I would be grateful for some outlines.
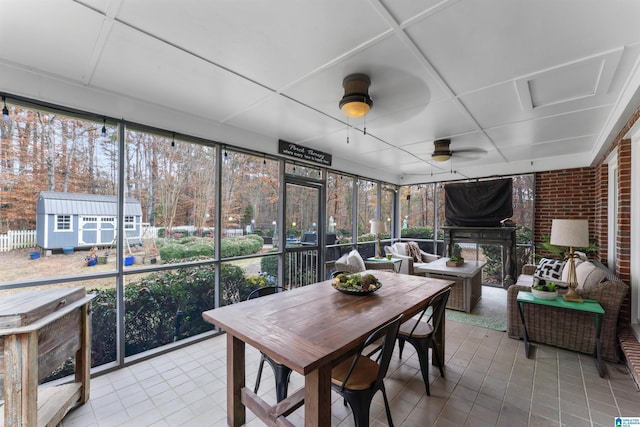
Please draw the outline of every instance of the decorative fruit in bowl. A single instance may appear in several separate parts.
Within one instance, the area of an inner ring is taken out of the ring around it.
[[[374,292],[382,286],[378,279],[374,275],[370,274],[361,275],[357,274],[348,275],[344,274],[340,274],[332,280],[332,286],[337,290],[348,293],[357,294],[366,294]]]

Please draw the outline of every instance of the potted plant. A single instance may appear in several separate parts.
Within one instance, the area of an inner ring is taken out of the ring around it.
[[[551,300],[556,298],[557,294],[557,284],[551,281],[547,282],[542,279],[537,279],[537,281],[532,287],[532,292],[535,297],[538,298]]]
[[[454,244],[451,257],[446,261],[446,266],[449,267],[458,267],[464,264],[464,259],[462,256],[461,252],[461,248],[458,244]]]

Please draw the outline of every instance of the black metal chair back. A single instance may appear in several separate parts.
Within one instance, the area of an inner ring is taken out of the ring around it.
[[[389,426],[393,427],[392,419],[388,400],[384,384],[384,379],[388,371],[402,315],[377,329],[363,342],[356,356],[341,363],[332,370],[332,389],[341,395],[352,410],[356,427],[369,426],[370,408],[373,397],[378,391],[382,392]],[[380,345],[376,360],[373,360],[364,353],[373,345]]]
[[[448,288],[435,296],[425,307],[417,319],[410,319],[401,326],[398,333],[399,349],[399,357],[402,357],[405,341],[407,341],[416,349],[426,390],[427,395],[430,395],[428,375],[428,350],[432,347],[432,353],[435,361],[440,371],[441,376],[444,377],[443,362],[439,356],[439,345],[433,333],[438,330],[445,314],[447,304],[451,289]],[[422,320],[426,314],[428,316],[426,321]]]
[[[264,363],[267,362],[272,368],[276,385],[276,395],[278,403],[287,397],[290,378],[292,371],[289,367],[277,362],[265,354],[261,352],[261,358],[254,388],[254,393],[257,393],[260,386],[261,379]],[[279,286],[264,286],[251,291],[246,300],[249,300],[281,292],[286,291],[286,288]]]

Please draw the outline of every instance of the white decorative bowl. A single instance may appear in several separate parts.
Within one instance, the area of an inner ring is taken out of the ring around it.
[[[555,299],[558,294],[557,291],[552,292],[536,290],[532,288],[531,291],[534,296],[534,297],[547,300],[551,300]]]

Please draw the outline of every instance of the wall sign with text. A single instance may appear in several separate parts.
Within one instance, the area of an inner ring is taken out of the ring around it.
[[[327,166],[331,166],[332,158],[331,154],[326,153],[292,143],[283,140],[279,140],[279,154],[285,155],[299,159],[321,164]]]

